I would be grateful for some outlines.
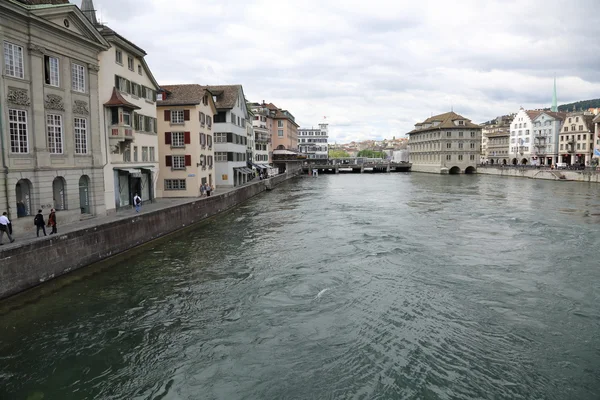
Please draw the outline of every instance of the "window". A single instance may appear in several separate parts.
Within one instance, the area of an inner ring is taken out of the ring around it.
[[[142,94],[142,89],[141,85],[131,82],[131,94],[136,95],[134,96],[140,97]]]
[[[579,131],[583,131],[583,125],[579,125]]]
[[[278,137],[282,137],[284,136],[283,131],[284,130],[280,129],[278,131]]]
[[[129,93],[131,92],[131,82],[125,78],[115,75],[115,86],[119,91]]]
[[[75,154],[88,154],[87,141],[87,120],[84,118],[74,118],[75,147]]]
[[[582,150],[586,150],[586,143],[582,143]]]
[[[458,146],[459,149],[463,149],[463,145],[465,145],[463,143],[459,143]]]
[[[458,160],[461,161],[463,160],[463,155],[458,155]]]
[[[143,93],[146,100],[153,102],[155,101],[155,91],[149,88],[145,87],[143,89]]]
[[[451,137],[452,135],[452,133],[451,132],[447,132],[447,137]]]
[[[226,162],[227,160],[227,152],[215,152],[215,161],[218,162]]]
[[[52,86],[58,87],[60,82],[59,81],[59,61],[57,57],[44,56],[45,66],[45,83]]]
[[[62,154],[63,152],[62,122],[62,116],[53,114],[47,114],[47,126],[48,148],[50,153],[55,154]]]
[[[165,179],[165,190],[186,190],[186,180],[184,179]]]
[[[132,71],[134,71],[134,61],[133,57],[129,56],[128,57],[128,69]]]
[[[121,64],[122,66],[123,62],[123,58],[122,51],[117,49],[115,52],[116,59],[116,63]]]
[[[184,111],[182,110],[171,110],[171,123],[174,124],[184,124]]]
[[[183,132],[172,132],[171,135],[171,147],[185,147],[185,133]]]
[[[470,160],[473,161],[475,160],[475,155],[470,155]]]
[[[185,156],[183,155],[175,155],[173,156],[172,157],[172,169],[182,170],[185,169]]]
[[[583,140],[586,140],[587,136],[586,134],[583,134],[582,137]]]
[[[451,159],[451,155],[446,155],[446,160],[450,161]]]
[[[451,149],[452,145],[451,143],[447,143],[447,148],[450,149]]]
[[[133,160],[134,162],[138,162],[138,146],[134,146],[133,149],[134,157],[133,155]]]
[[[155,154],[155,148],[153,147],[149,147],[149,161],[153,162],[156,161]]]
[[[199,114],[199,119],[201,126],[205,126],[206,118],[205,114],[201,112]]]
[[[204,133],[200,133],[200,137],[199,135],[200,140],[200,144],[202,147],[203,149],[206,145],[206,135]]]
[[[277,121],[278,123],[278,128],[283,128],[283,121]]]
[[[470,143],[470,148],[473,149],[475,148],[475,143]]]
[[[579,117],[576,117],[575,122],[579,122]]]
[[[122,113],[123,117],[123,124],[126,126],[131,126],[131,114],[128,112],[123,111],[125,112]]]
[[[79,92],[86,92],[85,79],[85,68],[78,64],[72,64],[72,90]]]
[[[217,143],[227,143],[227,133],[215,133],[214,136],[214,142]]]
[[[212,117],[207,115],[206,117],[206,121],[208,129],[211,129],[212,125]]]
[[[459,137],[463,137],[463,132],[459,132]]]
[[[28,143],[27,120],[27,111],[13,109],[9,109],[9,121],[10,143],[12,153],[28,153]]]
[[[142,68],[142,66],[140,65],[138,65],[138,73],[139,75],[143,75]]]
[[[231,113],[231,123],[235,125],[237,121],[237,118],[235,114],[233,113]]]
[[[566,125],[564,128],[564,132],[568,132],[568,128]]]
[[[4,49],[5,71],[5,75],[17,78],[24,79],[23,49],[22,47],[8,42],[4,42]]]
[[[129,149],[125,149],[123,153],[123,158],[124,162],[130,162],[131,160],[131,153]]]
[[[471,132],[471,136],[472,138],[476,137],[476,136],[475,132]]]
[[[148,148],[147,146],[143,146],[142,149],[142,161],[145,162],[149,161],[148,158]]]

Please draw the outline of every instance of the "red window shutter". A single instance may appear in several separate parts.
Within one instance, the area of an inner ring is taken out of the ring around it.
[[[167,145],[171,145],[172,143],[172,136],[171,132],[165,132],[165,144]]]
[[[185,121],[189,121],[190,119],[190,111],[188,110],[184,110],[184,119]]]
[[[185,166],[191,166],[191,155],[185,155]]]
[[[170,110],[164,110],[164,119],[166,122],[170,122],[170,119],[171,115]]]
[[[165,158],[167,168],[168,167],[172,167],[172,156],[167,156]]]
[[[184,144],[191,144],[191,141],[190,132],[184,132]]]

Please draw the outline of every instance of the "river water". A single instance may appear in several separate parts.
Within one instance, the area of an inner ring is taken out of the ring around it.
[[[479,176],[443,176],[420,174],[353,174],[300,179],[286,183],[188,231],[154,243],[114,261],[90,267],[0,305],[0,399],[578,399],[599,399],[600,391],[600,187],[588,184]]]

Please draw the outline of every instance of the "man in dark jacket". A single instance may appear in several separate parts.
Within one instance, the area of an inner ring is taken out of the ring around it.
[[[44,234],[44,236],[47,236],[45,228],[45,224],[44,217],[42,213],[42,210],[38,210],[38,214],[35,216],[34,221],[34,225],[36,226],[37,230],[37,237],[41,236],[39,234],[40,230],[42,230]]]

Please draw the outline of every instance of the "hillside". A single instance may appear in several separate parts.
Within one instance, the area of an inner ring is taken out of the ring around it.
[[[591,100],[580,101],[572,103],[565,104],[558,106],[558,110],[562,112],[569,112],[573,111],[573,106],[578,111],[582,110],[586,110],[590,108],[596,108],[600,107],[600,99],[593,99]]]

